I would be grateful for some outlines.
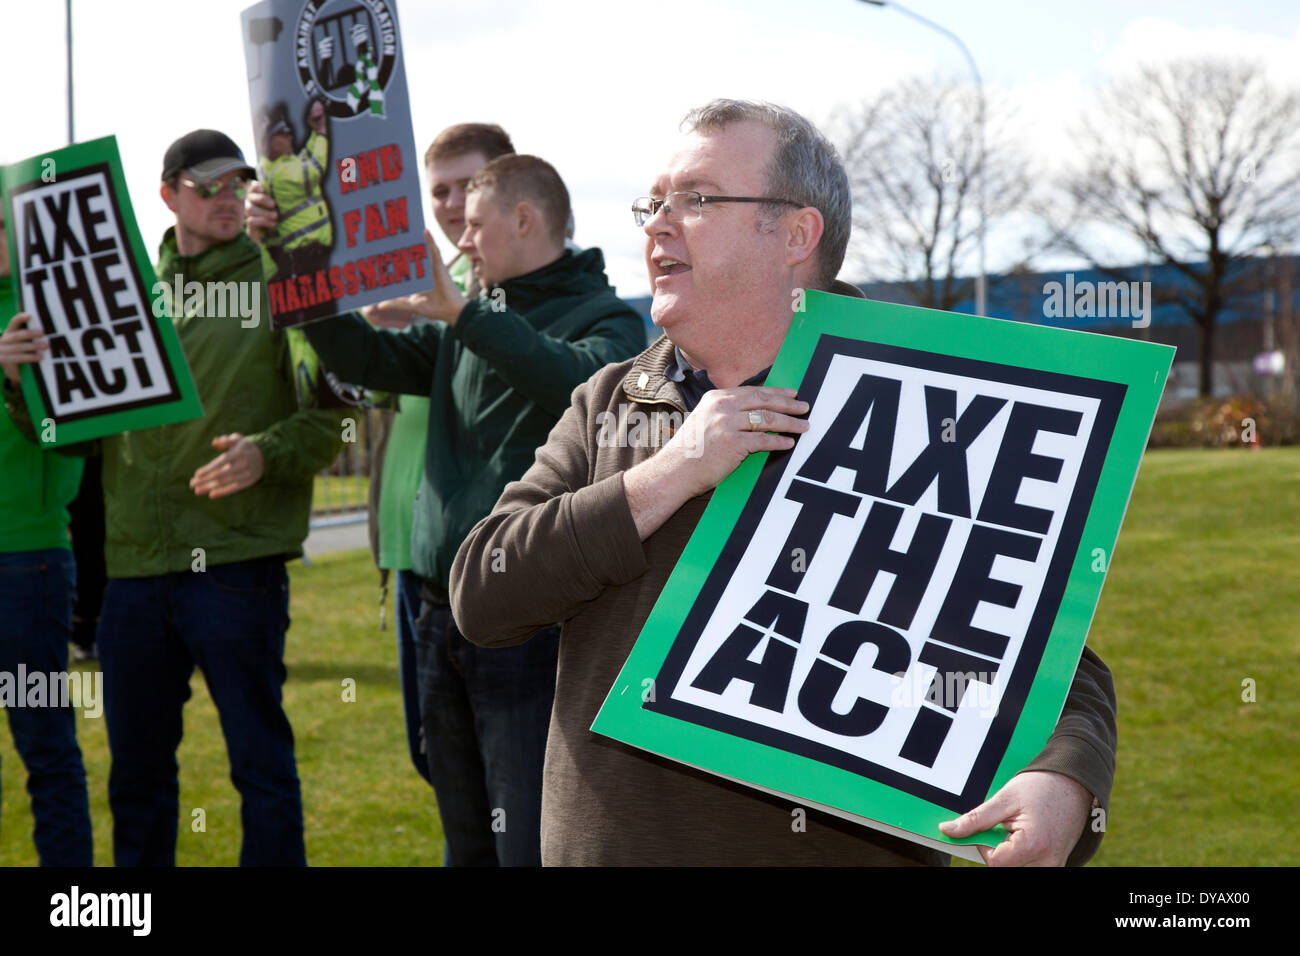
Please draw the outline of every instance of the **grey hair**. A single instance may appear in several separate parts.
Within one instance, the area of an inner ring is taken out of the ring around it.
[[[809,120],[789,108],[769,103],[726,99],[716,99],[687,113],[681,124],[683,132],[705,132],[722,129],[734,123],[746,121],[758,122],[776,132],[777,139],[772,158],[763,171],[768,195],[792,200],[817,208],[824,218],[824,231],[818,247],[818,286],[824,290],[831,287],[844,261],[851,227],[852,201],[847,173],[835,147]],[[774,204],[761,206],[763,216],[773,219],[789,207]]]

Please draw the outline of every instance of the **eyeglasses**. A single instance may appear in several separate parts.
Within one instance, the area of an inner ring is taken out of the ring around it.
[[[210,182],[201,184],[189,179],[180,179],[181,183],[192,188],[203,200],[208,200],[220,195],[227,185],[231,186],[233,197],[237,200],[244,200],[249,182],[245,177],[237,176],[223,182]]]
[[[694,191],[681,191],[668,194],[663,200],[650,197],[640,197],[634,201],[631,208],[636,226],[643,226],[663,208],[668,221],[681,223],[701,218],[703,204],[731,202],[783,204],[801,208],[806,204],[787,199],[764,197],[708,196]]]

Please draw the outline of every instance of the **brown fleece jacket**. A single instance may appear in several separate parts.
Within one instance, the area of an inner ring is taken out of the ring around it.
[[[640,542],[623,486],[623,472],[652,455],[663,442],[609,442],[608,416],[635,411],[684,414],[680,390],[662,374],[672,359],[672,344],[663,336],[635,359],[606,367],[574,391],[571,404],[521,480],[508,484],[491,514],[477,524],[459,549],[450,577],[453,612],[459,628],[471,641],[492,647],[521,643],[543,626],[563,622],[555,698],[545,762],[542,816],[542,856],[544,865],[897,865],[947,863],[947,855],[814,811],[808,811],[805,833],[792,828],[792,803],[597,735],[589,729],[711,496],[693,498],[644,542]],[[1093,652],[1085,649],[1061,718],[1044,751],[1025,769],[1057,771],[1079,782],[1107,806],[1116,760],[1115,694],[1109,670]],[[1082,864],[1095,852],[1102,835],[1086,825],[1069,861]]]

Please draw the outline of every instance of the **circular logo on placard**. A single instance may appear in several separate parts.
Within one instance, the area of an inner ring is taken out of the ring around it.
[[[385,116],[384,92],[396,62],[397,40],[393,15],[387,0],[328,0],[324,3],[307,2],[303,7],[295,28],[295,56],[303,89],[309,98],[320,98],[331,116],[344,119],[362,115]]]

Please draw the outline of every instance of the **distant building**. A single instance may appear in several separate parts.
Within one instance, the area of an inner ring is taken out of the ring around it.
[[[1201,339],[1198,327],[1176,299],[1198,295],[1193,282],[1172,266],[1156,265],[1121,269],[1118,275],[1087,269],[989,276],[987,296],[988,312],[991,317],[1140,339],[1172,345],[1178,349],[1164,396],[1166,402],[1196,398]],[[1213,395],[1223,396],[1235,394],[1272,395],[1281,383],[1278,374],[1256,371],[1257,358],[1263,353],[1282,352],[1286,375],[1294,378],[1300,358],[1300,255],[1257,259],[1247,268],[1238,270],[1233,289],[1215,324],[1213,343]],[[858,282],[868,298],[914,305],[906,282]],[[651,296],[626,300],[644,316],[651,337],[658,335],[649,320]],[[973,296],[959,301],[952,311],[975,313]]]

